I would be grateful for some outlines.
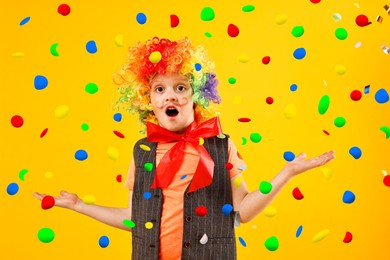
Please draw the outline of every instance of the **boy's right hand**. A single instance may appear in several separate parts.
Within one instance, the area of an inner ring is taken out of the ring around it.
[[[60,196],[54,196],[55,202],[55,206],[61,207],[74,210],[76,205],[81,202],[81,201],[77,195],[72,193],[68,193],[68,192],[63,190],[63,191],[60,192]],[[36,192],[33,193],[33,194],[37,199],[42,200],[47,195]]]

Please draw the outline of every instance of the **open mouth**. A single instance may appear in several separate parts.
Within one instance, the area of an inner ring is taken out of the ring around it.
[[[166,110],[166,114],[170,117],[173,117],[177,115],[178,115],[179,111],[175,108],[174,107],[170,107]]]

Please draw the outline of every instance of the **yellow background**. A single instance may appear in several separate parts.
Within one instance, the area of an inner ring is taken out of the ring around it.
[[[271,204],[278,212],[273,218],[261,214],[249,223],[236,229],[236,236],[245,239],[246,248],[237,241],[238,259],[389,259],[389,215],[390,189],[382,183],[385,173],[390,171],[390,141],[379,128],[390,125],[390,103],[378,104],[373,96],[381,88],[389,90],[389,56],[382,51],[381,45],[390,45],[390,19],[384,7],[389,1],[322,1],[315,5],[308,0],[292,1],[156,1],[66,1],[72,12],[66,17],[56,11],[61,1],[24,1],[2,3],[0,19],[2,37],[0,52],[1,69],[0,118],[1,140],[0,167],[0,259],[129,259],[131,254],[131,234],[60,208],[42,210],[39,201],[32,196],[34,190],[56,196],[62,188],[82,196],[94,195],[97,204],[122,207],[127,205],[127,190],[115,178],[120,174],[125,178],[135,141],[142,137],[137,117],[123,113],[123,121],[113,121],[113,105],[118,96],[111,78],[125,60],[127,47],[154,36],[167,37],[173,40],[187,36],[196,44],[204,45],[215,62],[222,102],[219,106],[224,132],[229,133],[248,165],[244,176],[250,190],[258,189],[259,181],[271,179],[285,164],[284,151],[306,152],[310,158],[330,149],[336,149],[337,158],[327,166],[332,175],[328,179],[320,167],[293,179]],[[37,234],[42,227],[50,227],[55,233],[55,240],[46,244],[38,241]],[[279,249],[271,253],[264,247],[264,240],[275,235],[280,241]],[[322,116],[317,109],[320,98],[326,94],[330,97],[329,110]],[[215,10],[215,20],[203,22],[199,14],[207,5]],[[49,81],[47,88],[38,91],[34,87],[35,75],[44,75]],[[59,105],[68,105],[71,110],[65,119],[57,119],[53,114]],[[356,102],[349,97],[352,90],[363,91],[368,84],[371,91]],[[357,197],[353,204],[343,204],[342,197],[345,190],[351,190]],[[360,14],[366,15],[372,23],[365,27],[356,26],[355,19]],[[25,124],[19,129],[9,123],[13,115],[22,115]],[[330,235],[317,243],[312,242],[313,235],[327,228]],[[229,23],[238,26],[240,33],[235,39],[226,34]],[[304,47],[308,55],[300,61],[292,56],[294,49]],[[362,157],[356,161],[348,152],[353,145],[362,149]],[[74,153],[80,149],[87,150],[89,157],[84,161],[74,160]],[[96,42],[98,50],[95,54],[87,53],[85,46],[90,39]],[[92,95],[85,92],[85,85],[91,82],[98,84],[98,92]],[[9,183],[17,183],[20,191],[12,197],[6,193]],[[348,31],[348,39],[337,40],[335,30],[341,27]],[[102,235],[108,236],[111,242],[107,248],[101,248],[97,242]],[[304,35],[298,38],[292,36],[291,31],[296,26],[304,26]],[[298,186],[305,197],[300,201],[293,199],[292,190]],[[289,120],[285,115],[285,108],[295,106],[297,115]],[[176,14],[180,20],[178,27],[170,28],[170,14]],[[115,160],[109,158],[107,151],[110,147],[116,148],[120,156]],[[346,118],[346,125],[338,129],[333,122],[339,116]],[[250,133],[260,133],[262,141],[255,144],[249,140]],[[142,25],[136,22],[138,12],[146,13],[147,21]],[[58,43],[58,58],[50,54],[50,45]],[[351,243],[342,243],[347,230],[354,235]],[[340,76],[335,70],[336,65],[345,65],[346,73]],[[285,24],[279,25],[274,21],[280,14],[287,17]],[[256,6],[253,12],[243,12],[240,8],[249,4]],[[123,35],[123,47],[116,46],[114,38]],[[265,66],[261,61],[264,56],[271,56],[271,62]],[[126,135],[123,140],[112,133],[116,130]],[[19,171],[27,169],[24,181],[19,178]],[[301,224],[303,229],[300,237],[296,238],[295,233]],[[252,122],[242,123],[237,120],[242,117],[250,118]],[[264,100],[271,96],[275,102],[269,106]],[[290,84],[298,84],[297,92],[290,91]],[[18,24],[29,15],[30,21],[22,26]],[[332,16],[338,12],[343,19],[336,21]],[[229,77],[237,78],[236,84],[228,84]],[[88,132],[81,129],[82,123],[89,124]],[[44,128],[49,128],[45,137],[39,138]],[[382,23],[375,21],[378,14],[384,18]],[[249,58],[245,63],[238,59],[243,55]],[[23,57],[13,57],[16,52],[24,53]],[[205,32],[212,33],[212,38],[205,37]],[[46,178],[48,172],[53,174],[53,178]]]

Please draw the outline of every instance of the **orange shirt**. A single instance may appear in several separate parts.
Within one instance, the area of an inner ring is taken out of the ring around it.
[[[192,178],[199,160],[199,155],[196,149],[190,144],[185,145],[183,162],[169,187],[161,189],[164,198],[162,207],[160,233],[160,246],[159,259],[169,260],[170,259],[181,259],[183,226],[183,195]],[[234,166],[229,172],[231,179],[242,171],[237,167],[244,165],[244,163],[238,153],[233,141],[229,138],[228,145],[228,150],[229,162]],[[156,164],[158,165],[161,159],[164,155],[176,142],[171,143],[158,143],[156,153]],[[135,164],[133,159],[130,165],[130,168],[124,184],[128,189],[132,190],[134,185],[135,171]]]

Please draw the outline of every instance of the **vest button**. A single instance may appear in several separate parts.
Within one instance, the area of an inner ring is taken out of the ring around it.
[[[157,194],[154,195],[155,198],[159,198],[161,196]]]
[[[186,216],[185,219],[187,222],[191,222],[192,221],[192,217],[190,216]]]
[[[191,245],[191,243],[189,242],[185,242],[184,245],[185,248],[189,248]]]
[[[193,193],[191,192],[187,193],[186,194],[187,197],[192,197],[193,195]]]

